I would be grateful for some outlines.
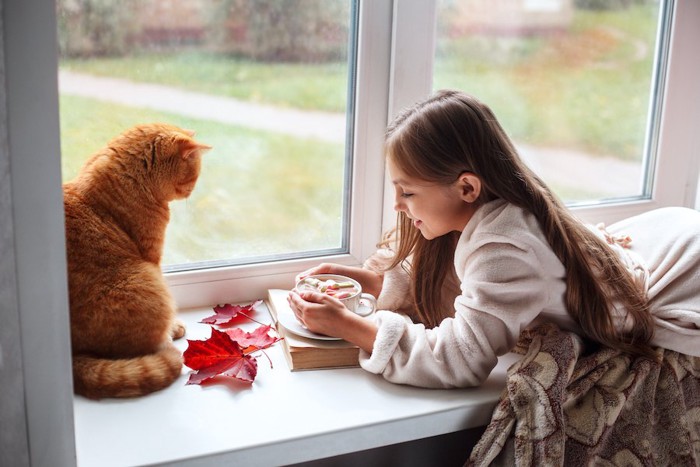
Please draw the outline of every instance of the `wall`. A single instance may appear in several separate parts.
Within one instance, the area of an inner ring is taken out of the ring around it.
[[[0,466],[75,466],[75,449],[73,419],[66,267],[59,152],[58,97],[56,78],[56,23],[54,3],[19,0],[3,0],[1,33],[0,135],[0,233],[2,241],[0,249],[0,294],[2,310],[0,317],[0,444]]]
[[[17,284],[14,248],[14,232],[12,214],[12,202],[10,164],[7,137],[7,118],[5,92],[5,79],[3,25],[0,21],[0,307],[0,380],[2,389],[0,395],[0,465],[29,466],[28,442],[26,432],[25,407],[19,325],[19,310],[17,298]]]

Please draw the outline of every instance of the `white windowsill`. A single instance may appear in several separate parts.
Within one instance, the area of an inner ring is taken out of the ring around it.
[[[127,466],[161,463],[184,465],[278,465],[302,462],[404,442],[486,425],[504,386],[506,368],[517,358],[511,355],[504,357],[482,388],[439,390],[423,389],[392,384],[361,369],[346,369],[290,372],[280,345],[276,344],[266,351],[273,364],[272,369],[264,356],[258,357],[258,374],[252,386],[228,378],[203,386],[185,385],[190,370],[185,368],[181,376],[170,388],[139,399],[93,401],[77,396],[74,402],[76,447],[78,466]],[[186,339],[199,340],[209,338],[211,327],[197,322],[212,313],[209,307],[180,312],[188,328]],[[188,345],[183,338],[177,345],[183,351]]]

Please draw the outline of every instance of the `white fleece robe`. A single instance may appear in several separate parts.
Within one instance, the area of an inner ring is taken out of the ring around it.
[[[553,322],[566,330],[581,333],[580,329],[568,313],[564,303],[565,269],[548,244],[534,216],[526,211],[502,200],[495,200],[480,207],[462,232],[455,252],[454,267],[461,284],[461,292],[454,300],[454,317],[444,319],[437,328],[428,329],[395,310],[407,310],[409,291],[408,276],[401,266],[386,272],[374,319],[378,330],[372,353],[361,351],[360,364],[365,370],[382,375],[389,381],[417,386],[442,388],[476,386],[483,382],[497,363],[497,357],[511,351],[523,329],[544,321]],[[613,245],[638,280],[645,284],[656,325],[653,345],[700,357],[700,213],[686,208],[662,208],[617,223],[604,230],[591,226],[599,235],[630,235],[630,249]]]

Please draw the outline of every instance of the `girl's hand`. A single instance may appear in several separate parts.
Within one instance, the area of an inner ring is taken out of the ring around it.
[[[347,266],[333,263],[323,263],[299,274],[295,277],[297,282],[310,275],[323,274],[333,274],[347,276],[359,282],[364,292],[372,295],[377,298],[381,292],[383,283],[383,276],[372,271],[358,267]]]
[[[372,320],[362,318],[351,311],[339,300],[326,294],[306,291],[300,294],[292,290],[288,297],[288,302],[296,317],[305,327],[311,331],[329,336],[342,338],[358,346],[371,354],[377,330]]]
[[[344,304],[337,299],[326,294],[315,292],[303,292],[300,294],[296,292],[291,292],[288,299],[290,306],[294,312],[297,319],[310,331],[334,337],[341,337],[343,321],[347,321],[349,317],[353,314]]]

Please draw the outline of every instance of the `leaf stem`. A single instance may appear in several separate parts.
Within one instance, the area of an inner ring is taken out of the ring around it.
[[[270,326],[270,324],[266,324],[259,321],[253,318],[247,314],[241,311],[237,312],[250,320],[255,322],[261,325],[265,325]]]
[[[249,355],[254,357],[258,357],[253,355],[251,355],[257,352],[262,352],[268,360],[269,363],[271,368],[274,368],[273,365],[272,361],[265,351],[261,348],[256,348],[256,349],[250,352],[246,353],[243,354],[247,356]],[[277,342],[276,340],[275,344]]]

